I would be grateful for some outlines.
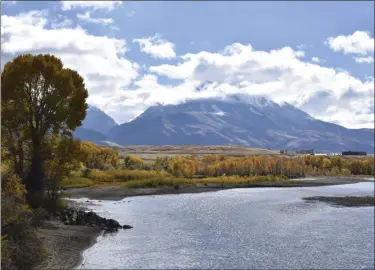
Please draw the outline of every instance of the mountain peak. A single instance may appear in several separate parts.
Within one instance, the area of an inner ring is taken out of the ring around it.
[[[117,126],[117,124],[113,119],[100,109],[98,107],[90,105],[87,111],[87,114],[85,119],[84,119],[82,127],[88,129],[89,129],[105,134],[111,129],[116,126]]]
[[[313,149],[320,151],[341,151],[347,148],[373,152],[373,145],[374,133],[360,130],[350,130],[340,126],[315,119],[303,111],[288,103],[277,103],[263,96],[254,96],[241,94],[213,98],[191,99],[177,105],[158,105],[149,107],[144,113],[130,122],[115,127],[111,132],[111,138],[114,142],[125,145],[137,144],[154,145],[192,144],[197,145],[246,145],[250,147],[258,147],[272,149],[296,149],[300,148]]]

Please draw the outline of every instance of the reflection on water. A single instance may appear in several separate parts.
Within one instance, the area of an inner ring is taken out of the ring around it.
[[[117,219],[120,223],[135,226],[130,230],[123,230],[115,234],[101,237],[96,244],[84,253],[84,264],[80,269],[143,268],[232,268],[296,268],[327,269],[338,268],[345,269],[374,268],[374,207],[350,208],[334,208],[323,202],[306,203],[300,198],[311,196],[371,195],[374,191],[374,183],[368,182],[348,185],[301,188],[270,188],[225,190],[217,192],[194,194],[149,196],[129,198],[119,201],[95,201],[96,205],[90,207],[104,216]]]

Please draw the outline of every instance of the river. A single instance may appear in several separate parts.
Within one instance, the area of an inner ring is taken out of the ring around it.
[[[295,188],[264,188],[236,189],[194,194],[144,196],[127,198],[121,201],[94,201],[90,208],[105,217],[117,219],[121,224],[129,224],[135,228],[100,236],[96,244],[83,253],[84,261],[77,269],[147,269],[151,268],[238,269],[283,269],[287,268],[334,269],[374,269],[374,207],[334,207],[324,202],[304,202],[303,197],[313,196],[374,195],[374,183],[364,182],[362,183],[334,186]]]

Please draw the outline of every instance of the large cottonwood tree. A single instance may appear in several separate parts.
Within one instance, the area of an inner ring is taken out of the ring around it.
[[[5,64],[1,77],[1,119],[2,147],[5,147],[5,152],[14,158],[16,172],[23,178],[29,195],[42,195],[44,189],[43,185],[45,177],[44,164],[49,155],[45,155],[48,148],[50,133],[65,137],[72,137],[74,129],[81,125],[86,115],[87,105],[86,101],[88,94],[83,78],[75,71],[64,67],[60,59],[52,55],[37,55],[26,54],[17,57]]]

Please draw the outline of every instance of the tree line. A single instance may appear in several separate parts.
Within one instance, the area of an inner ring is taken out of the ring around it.
[[[195,156],[185,157],[180,156],[171,158],[167,157],[158,157],[152,166],[156,170],[164,170],[176,176],[191,177],[195,176],[214,177],[225,175],[247,176],[258,175],[263,175],[286,176],[290,178],[324,175],[374,175],[374,158],[349,158],[337,157],[307,156],[291,158],[272,156],[259,156],[233,157],[221,155],[207,155],[200,158]]]

